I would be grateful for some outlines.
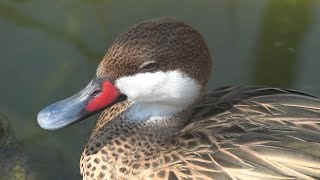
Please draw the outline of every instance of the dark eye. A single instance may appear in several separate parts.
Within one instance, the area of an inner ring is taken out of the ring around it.
[[[145,71],[151,71],[157,68],[157,63],[152,61],[148,61],[150,62],[146,62],[141,65],[140,68],[141,69]]]
[[[90,95],[96,97],[98,95],[102,92],[101,89],[97,89],[99,90],[96,90]]]

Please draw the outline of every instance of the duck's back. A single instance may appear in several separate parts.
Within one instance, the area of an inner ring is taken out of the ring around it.
[[[213,91],[203,98],[196,108],[192,121],[175,139],[170,146],[169,151],[163,153],[168,165],[162,169],[169,179],[183,179],[187,177],[192,177],[196,179],[258,179],[320,179],[320,99],[300,92],[282,89],[261,87],[225,87]]]

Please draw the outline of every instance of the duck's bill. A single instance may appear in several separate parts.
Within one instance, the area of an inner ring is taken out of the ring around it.
[[[37,117],[38,122],[41,127],[48,130],[54,130],[69,126],[80,121],[109,106],[124,99],[122,95],[121,97],[115,86],[109,81],[103,81],[95,77],[86,87],[76,94],[71,97],[48,106],[43,109],[39,113]]]

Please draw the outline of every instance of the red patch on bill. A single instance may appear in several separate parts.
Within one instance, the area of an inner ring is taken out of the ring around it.
[[[93,112],[99,110],[104,107],[110,104],[116,100],[119,95],[119,93],[115,86],[110,82],[105,82],[104,84],[103,82],[102,92],[96,97],[90,101],[86,107],[86,110],[89,112]]]

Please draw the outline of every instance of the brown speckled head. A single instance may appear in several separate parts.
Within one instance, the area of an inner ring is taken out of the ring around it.
[[[205,85],[208,80],[211,68],[211,63],[209,51],[203,38],[195,29],[174,18],[165,17],[147,20],[135,25],[113,42],[99,66],[97,70],[97,76],[101,78],[106,77],[115,80],[121,77],[133,75],[146,70],[141,67],[151,63],[151,67],[148,71],[164,71],[164,72],[178,69],[197,81],[202,85]]]

